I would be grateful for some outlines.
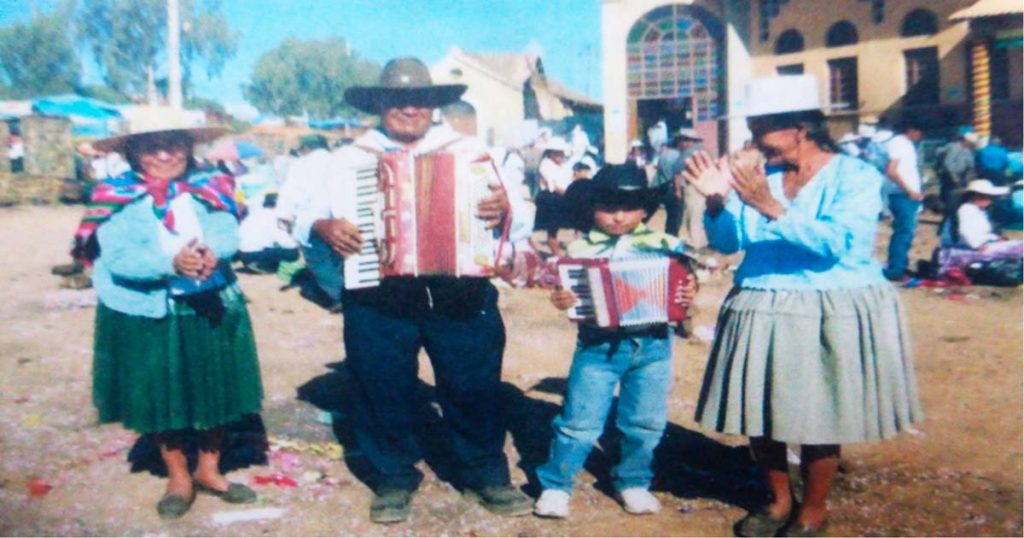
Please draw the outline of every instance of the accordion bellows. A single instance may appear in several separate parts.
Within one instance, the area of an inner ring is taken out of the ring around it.
[[[559,275],[563,288],[571,291],[578,297],[578,303],[568,310],[569,319],[606,328],[629,327],[680,321],[688,317],[687,308],[675,302],[675,291],[686,283],[689,272],[685,262],[676,257],[657,255],[642,255],[633,257],[612,259],[605,258],[585,259],[564,258],[558,262]]]
[[[453,276],[492,276],[506,233],[485,228],[487,224],[476,216],[478,202],[492,195],[491,184],[501,184],[495,168],[488,155],[440,152],[416,156],[405,152],[382,153],[376,165],[357,170],[354,188],[356,223],[363,236],[363,250],[345,261],[345,286],[349,289],[372,287],[388,276],[448,275]]]

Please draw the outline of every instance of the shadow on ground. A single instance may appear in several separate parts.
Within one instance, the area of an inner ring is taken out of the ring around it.
[[[729,446],[694,431],[669,422],[662,442],[656,452],[654,465],[655,477],[652,489],[669,493],[680,498],[709,498],[750,510],[762,505],[767,498],[767,490],[746,446]],[[565,378],[547,377],[525,391],[510,383],[502,383],[501,390],[506,424],[519,457],[518,465],[530,479],[524,490],[535,497],[540,490],[534,471],[547,457],[552,435],[550,423],[559,410],[559,405],[529,395],[536,392],[560,395],[564,393],[566,382]],[[349,418],[353,403],[349,400],[351,376],[343,361],[326,365],[332,370],[309,381],[298,388],[298,399],[332,415],[333,435],[344,448],[345,462],[354,476],[372,489],[375,479],[371,466],[361,453]],[[425,462],[441,481],[451,482],[455,477],[454,462],[448,449],[449,435],[441,418],[433,387],[421,381],[415,397],[423,404],[417,408],[421,418],[417,439]],[[604,434],[586,462],[585,469],[596,478],[595,487],[609,496],[613,495],[611,471],[618,458],[619,433],[614,425],[614,406]]]

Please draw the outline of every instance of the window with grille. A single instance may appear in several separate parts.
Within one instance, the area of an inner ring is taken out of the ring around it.
[[[858,92],[858,73],[856,57],[849,57],[828,60],[830,104],[834,109],[843,110],[855,110],[859,107]]]
[[[702,14],[698,9],[682,5],[668,5],[649,12],[633,25],[627,39],[627,92],[631,99],[692,97],[695,119],[704,121],[715,118],[721,113],[719,101],[723,65],[718,40],[722,32],[719,24],[710,15]]]
[[[925,47],[927,48],[912,49],[904,51],[906,70],[906,85],[907,91],[903,98],[906,105],[914,105],[937,104],[939,100],[939,68],[938,51],[936,47]]]

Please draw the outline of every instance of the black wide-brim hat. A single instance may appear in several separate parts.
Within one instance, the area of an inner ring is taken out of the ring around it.
[[[381,113],[386,105],[395,103],[410,104],[425,108],[438,108],[458,101],[467,88],[465,84],[433,84],[429,69],[418,59],[409,57],[393,59],[384,66],[380,76],[379,86],[355,86],[346,90],[344,96],[347,103],[364,112],[375,114]]]
[[[580,180],[583,184],[572,197],[566,192],[568,210],[575,220],[592,222],[594,208],[598,205],[614,207],[643,208],[649,216],[656,211],[659,205],[659,191],[648,186],[646,172],[635,164],[626,164],[604,165],[592,180]]]

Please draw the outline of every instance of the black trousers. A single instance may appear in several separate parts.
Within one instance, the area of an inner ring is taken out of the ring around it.
[[[474,488],[509,484],[508,462],[504,453],[505,430],[499,399],[502,359],[506,332],[497,306],[497,291],[486,279],[462,278],[390,278],[377,289],[347,292],[344,299],[344,339],[348,364],[353,375],[353,429],[360,447],[378,473],[376,487],[415,489],[424,477],[413,465],[422,457],[415,435],[421,402],[416,402],[418,379],[418,353],[425,348],[434,370],[437,396],[456,465],[458,486]]]

